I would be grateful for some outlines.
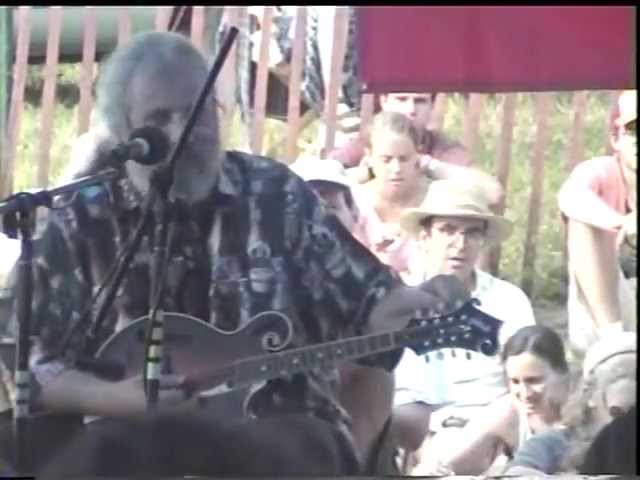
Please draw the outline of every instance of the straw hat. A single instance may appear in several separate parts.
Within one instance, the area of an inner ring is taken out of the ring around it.
[[[624,90],[618,98],[618,105],[620,113],[618,120],[618,124],[622,126],[631,122],[637,120],[637,90]]]
[[[344,168],[342,164],[336,160],[330,159],[323,159],[308,157],[302,157],[294,162],[289,166],[291,170],[307,182],[312,181],[322,181],[336,184],[351,189],[351,184]]]
[[[599,340],[590,347],[585,356],[583,363],[583,377],[586,378],[590,376],[596,368],[613,358],[622,354],[637,354],[637,333],[626,331],[608,335]]]
[[[492,244],[497,244],[505,240],[510,234],[512,230],[512,222],[505,218],[494,214],[490,211],[488,199],[483,189],[475,184],[458,180],[438,180],[432,182],[422,203],[419,207],[405,209],[401,217],[400,225],[411,234],[417,236],[422,229],[421,222],[426,218],[435,216],[465,218],[477,218],[487,221],[487,243]]]

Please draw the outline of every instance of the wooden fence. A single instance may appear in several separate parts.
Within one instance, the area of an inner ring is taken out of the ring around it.
[[[15,10],[16,20],[15,51],[12,74],[12,86],[7,125],[0,162],[0,198],[4,198],[12,192],[16,160],[16,151],[21,125],[31,32],[31,7],[22,6]],[[39,138],[39,154],[36,183],[40,187],[48,186],[52,122],[54,118],[60,35],[63,16],[63,7],[48,7],[48,32],[40,115],[41,123]],[[536,93],[535,95],[537,131],[531,158],[533,175],[523,259],[523,271],[534,268],[543,192],[545,148],[550,134],[547,119],[552,100],[551,93]],[[303,125],[300,109],[301,82],[304,58],[307,7],[297,7],[296,20],[291,63],[288,72],[288,98],[286,151],[283,160],[291,162],[297,154],[297,140]],[[337,8],[334,22],[334,32],[323,117],[326,126],[324,144],[327,152],[333,146],[337,127],[337,104],[346,44],[348,22],[346,8]],[[266,113],[270,34],[273,22],[274,7],[266,6],[262,15],[257,69],[249,144],[253,152],[262,154]],[[92,106],[92,84],[95,77],[97,24],[95,7],[85,7],[79,88],[78,135],[87,130]],[[506,94],[502,106],[495,175],[506,188],[509,180],[516,99],[514,94]],[[583,121],[586,107],[586,92],[576,92],[574,96],[567,168],[571,168],[584,157]],[[478,125],[486,95],[473,93],[468,96],[463,127],[463,142],[473,153],[478,143]],[[189,34],[192,42],[207,55],[211,55],[211,44],[204,42],[206,23],[205,7],[196,6],[191,9]],[[221,79],[223,95],[232,96],[236,80],[235,56],[233,50],[222,70]],[[117,43],[125,42],[131,36],[131,7],[119,7]],[[240,26],[248,14],[247,7],[225,7],[223,20],[230,25]],[[374,110],[374,96],[365,94],[362,99],[360,128],[364,130],[370,121]],[[161,31],[168,29],[174,7],[157,7],[154,29]],[[435,128],[442,127],[446,105],[442,94],[436,104],[430,125]],[[498,271],[500,251],[495,249],[488,260],[491,271]],[[529,293],[533,287],[531,277],[523,276],[522,287]],[[226,109],[223,122],[228,122],[233,113],[232,109]]]

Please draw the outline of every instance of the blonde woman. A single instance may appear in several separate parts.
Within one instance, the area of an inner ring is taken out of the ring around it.
[[[501,200],[503,193],[501,185],[490,175],[475,169],[443,162],[432,157],[420,153],[421,136],[419,131],[409,117],[400,113],[383,112],[375,116],[367,136],[366,157],[363,161],[365,177],[356,174],[353,178],[360,183],[353,188],[354,196],[364,220],[368,248],[384,262],[393,267],[402,275],[406,275],[409,259],[418,249],[399,224],[401,214],[404,209],[418,206],[426,194],[431,180],[442,179],[459,179],[481,186],[487,195],[490,205],[495,205]]]

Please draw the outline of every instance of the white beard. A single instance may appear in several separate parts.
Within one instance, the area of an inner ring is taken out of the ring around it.
[[[205,199],[211,192],[217,180],[220,167],[224,158],[224,153],[219,151],[205,160],[200,156],[191,157],[184,153],[177,163],[175,176],[171,195],[184,201],[188,204],[194,204]],[[126,162],[125,166],[127,173],[135,188],[144,195],[148,194],[150,186],[150,177],[157,166],[148,166],[139,164],[135,162]]]

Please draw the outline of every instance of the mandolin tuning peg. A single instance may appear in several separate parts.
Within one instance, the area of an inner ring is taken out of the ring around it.
[[[472,356],[471,358],[471,352],[467,351],[466,353],[465,351],[465,355],[467,360],[471,360]]]
[[[429,355],[427,353],[426,355],[425,353],[424,358],[425,363],[429,363],[430,361]]]
[[[456,353],[455,349],[451,349],[451,351],[450,352],[452,357],[455,358],[456,358]]]
[[[442,351],[438,351],[436,354],[436,358],[439,360],[443,360],[444,358],[444,353]]]

